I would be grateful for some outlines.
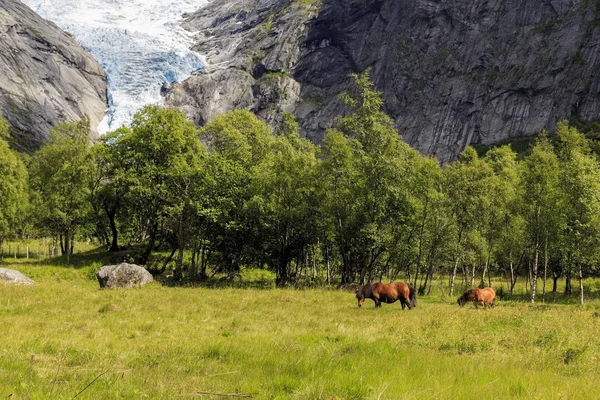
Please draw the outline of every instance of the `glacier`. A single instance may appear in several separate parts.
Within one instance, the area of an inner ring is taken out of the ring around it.
[[[107,75],[109,107],[105,118],[98,128],[98,132],[104,133],[130,123],[135,112],[146,104],[162,104],[160,92],[163,82],[181,81],[189,77],[192,72],[205,66],[205,59],[199,54],[191,50],[192,34],[181,27],[182,15],[197,10],[208,2],[207,0],[21,0],[43,17],[55,23],[64,30],[72,34],[82,47],[92,54],[105,68]]]

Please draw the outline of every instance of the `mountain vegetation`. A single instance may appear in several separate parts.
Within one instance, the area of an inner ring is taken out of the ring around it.
[[[518,279],[524,280],[532,302],[545,298],[547,291],[557,292],[557,281],[564,277],[567,294],[572,291],[571,279],[578,279],[581,304],[584,300],[583,278],[597,275],[600,258],[600,161],[586,135],[567,123],[558,124],[555,141],[541,133],[529,153],[519,160],[509,146],[496,147],[482,156],[469,147],[455,161],[444,165],[411,149],[401,138],[383,109],[383,99],[368,79],[368,73],[354,76],[355,86],[341,96],[351,111],[338,117],[319,146],[299,136],[297,122],[287,113],[275,130],[248,111],[236,110],[220,116],[198,129],[178,110],[148,105],[136,115],[131,126],[108,134],[93,144],[88,141],[89,121],[56,125],[47,144],[26,161],[9,149],[3,138],[0,142],[0,240],[26,234],[55,236],[68,261],[74,239],[96,239],[112,251],[129,248],[132,257],[156,274],[169,273],[175,282],[201,281],[223,272],[233,279],[244,265],[274,271],[277,285],[334,283],[345,285],[402,276],[417,288],[421,295],[431,293],[434,274],[448,274],[448,294],[452,295],[458,279],[468,285],[491,286],[493,277],[506,275],[511,293]],[[548,275],[554,279],[553,288],[545,288]]]

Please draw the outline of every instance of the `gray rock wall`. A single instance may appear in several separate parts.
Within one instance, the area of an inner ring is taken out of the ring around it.
[[[281,111],[291,111],[296,114],[307,136],[318,142],[336,114],[345,111],[336,96],[349,86],[349,73],[372,68],[371,77],[384,96],[386,107],[406,141],[418,150],[446,161],[452,159],[469,144],[487,144],[510,138],[532,135],[543,129],[553,130],[558,120],[574,117],[584,121],[600,120],[600,2],[591,0],[325,0],[318,2],[307,0],[214,0],[210,5],[189,16],[186,21],[187,29],[198,32],[196,49],[206,55],[210,66],[203,72],[172,88],[166,96],[167,103],[181,107],[199,124],[235,107],[247,107],[270,121],[277,121]]]
[[[106,75],[100,64],[78,45],[72,37],[50,22],[43,19],[18,0],[0,0],[0,81],[0,111],[9,124],[24,136],[19,140],[31,148],[39,147],[47,137],[50,128],[60,122],[79,120],[85,114],[90,116],[91,126],[94,131],[104,116],[106,108]]]

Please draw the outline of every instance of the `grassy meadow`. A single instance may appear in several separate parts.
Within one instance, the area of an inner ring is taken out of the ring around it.
[[[32,260],[7,260],[3,266],[20,270],[38,283],[31,287],[0,285],[0,397],[13,399],[212,398],[305,399],[595,399],[600,391],[600,300],[592,300],[583,307],[567,304],[530,305],[520,301],[499,301],[495,309],[458,308],[454,299],[438,295],[418,298],[418,308],[402,312],[398,303],[375,310],[372,300],[359,310],[353,293],[330,289],[260,289],[260,283],[273,278],[266,272],[244,273],[244,279],[233,287],[168,287],[156,282],[136,290],[100,290],[93,274],[98,265],[78,265],[68,268]]]

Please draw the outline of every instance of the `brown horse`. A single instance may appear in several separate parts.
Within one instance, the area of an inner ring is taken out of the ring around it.
[[[368,284],[357,290],[356,297],[360,308],[363,304],[365,299],[368,298],[372,299],[375,303],[375,308],[381,307],[381,303],[393,303],[399,300],[402,308],[408,307],[410,309],[416,307],[416,297],[414,289],[409,284],[402,282],[396,282],[388,284],[380,283]]]
[[[464,306],[467,301],[472,301],[477,309],[479,304],[480,305],[485,308],[485,306],[494,307],[494,301],[496,294],[494,289],[490,287],[486,288],[480,289],[472,289],[465,292],[462,296],[458,298],[457,302],[460,307]]]

